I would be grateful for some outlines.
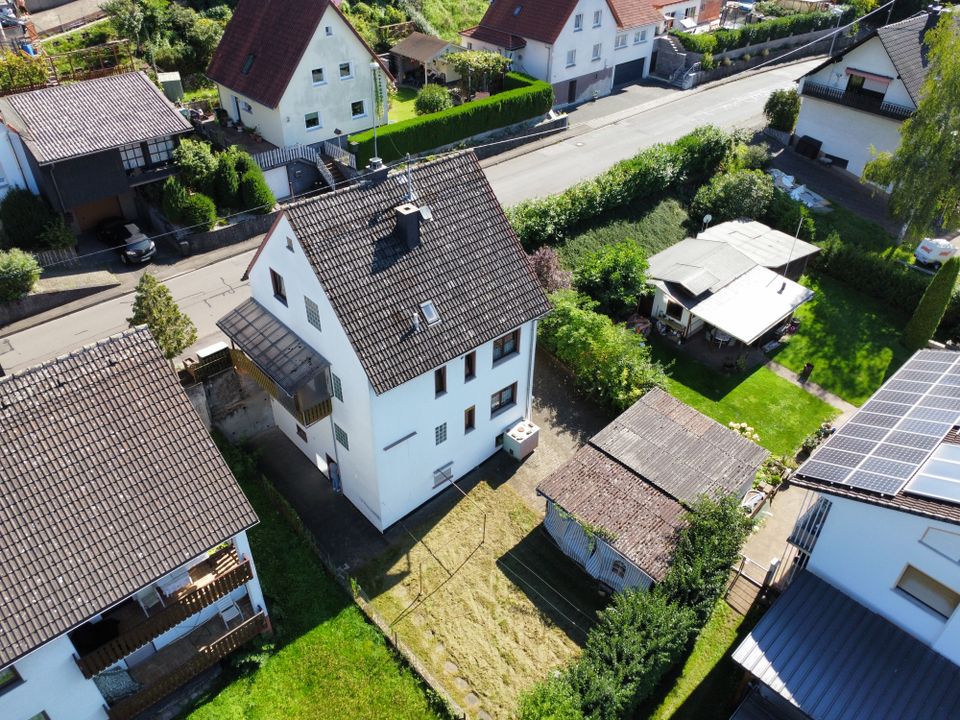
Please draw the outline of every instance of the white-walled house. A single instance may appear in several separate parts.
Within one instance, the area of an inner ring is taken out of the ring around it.
[[[801,107],[794,133],[798,137],[807,136],[821,143],[819,153],[834,165],[860,177],[871,156],[871,146],[878,152],[895,152],[900,144],[900,125],[916,111],[922,85],[927,73],[927,59],[922,37],[938,20],[937,13],[920,13],[910,18],[875,30],[863,39],[810,71],[799,80]]]
[[[814,720],[854,717],[927,720],[960,717],[960,433],[960,352],[924,350],[917,353],[796,471],[791,483],[817,493],[798,521],[789,541],[796,549],[792,583],[733,656],[759,680],[756,702],[779,707],[784,701]]]
[[[556,105],[567,105],[609,94],[613,87],[645,78],[649,74],[654,38],[662,23],[663,14],[650,4],[631,0],[498,0],[491,4],[477,26],[461,31],[461,44],[468,49],[495,51],[512,58],[512,68],[553,84]]]
[[[340,11],[335,3],[328,0],[240,0],[211,61],[206,75],[217,85],[221,105],[233,121],[258,130],[265,140],[279,147],[314,144],[336,138],[335,129],[346,136],[372,127],[379,106],[378,123],[386,123],[388,70]]]
[[[138,715],[270,626],[246,532],[258,518],[148,330],[139,327],[46,363],[0,379],[0,486],[4,552],[0,554],[0,717],[15,720],[124,720]]]
[[[247,269],[252,297],[217,323],[234,343],[234,366],[254,377],[272,395],[275,423],[378,529],[384,530],[491,456],[502,445],[504,432],[529,417],[537,320],[549,310],[546,298],[473,153],[465,153],[417,166],[408,172],[382,173],[357,186],[286,206]]]

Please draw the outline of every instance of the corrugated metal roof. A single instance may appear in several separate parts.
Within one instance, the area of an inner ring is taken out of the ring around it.
[[[735,220],[713,226],[698,234],[697,239],[726,243],[760,265],[769,269],[779,269],[787,264],[816,254],[820,249],[816,246],[752,220]]]
[[[960,716],[960,668],[903,630],[812,573],[803,570],[732,655],[733,659],[775,692],[815,720],[954,720]]]
[[[650,257],[648,274],[650,278],[678,284],[695,296],[708,292],[716,292],[758,264],[753,260],[729,245],[708,240],[688,238]]]
[[[418,32],[414,32],[389,49],[390,53],[396,55],[415,60],[425,64],[452,46],[450,43],[440,38]]]

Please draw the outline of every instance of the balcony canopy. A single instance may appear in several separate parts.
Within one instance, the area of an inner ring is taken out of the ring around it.
[[[329,367],[329,362],[253,298],[247,300],[217,322],[218,327],[265,373],[290,397]]]

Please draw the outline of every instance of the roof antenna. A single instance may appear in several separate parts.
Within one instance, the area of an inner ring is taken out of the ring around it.
[[[407,201],[413,203],[417,198],[415,190],[412,170],[411,155],[408,153],[406,157],[406,171],[407,193]]]

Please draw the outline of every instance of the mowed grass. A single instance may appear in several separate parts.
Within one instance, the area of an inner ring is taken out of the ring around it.
[[[863,294],[844,283],[826,276],[804,277],[801,282],[814,291],[814,298],[799,308],[796,315],[801,321],[799,330],[794,336],[788,336],[785,345],[774,357],[777,362],[799,373],[807,362],[813,363],[814,369],[810,380],[856,406],[862,405],[879,386],[908,359],[910,354],[899,341],[908,317],[896,314],[884,303]]]
[[[436,508],[430,521],[409,530],[423,542],[410,541],[364,568],[357,576],[362,588],[399,635],[425,663],[453,697],[473,718],[482,710],[495,718],[512,717],[521,692],[576,657],[600,602],[591,580],[553,545],[538,526],[540,519],[505,483],[495,488],[482,479],[463,497],[453,496]],[[487,464],[477,471],[483,473],[492,465]],[[485,521],[485,542],[481,545]]]
[[[276,510],[262,487],[255,483],[244,483],[244,490],[262,521],[249,534],[252,550],[275,630],[278,649],[254,673],[233,680],[187,716],[193,720],[314,719],[401,718],[412,720],[433,720],[440,717],[430,708],[424,686],[409,668],[395,655],[378,629],[372,626],[335,581],[326,574],[317,559]]]
[[[416,117],[415,102],[417,90],[409,87],[399,87],[394,95],[391,96],[388,116],[391,123],[401,122],[401,121]]]
[[[724,425],[730,422],[745,422],[754,427],[760,438],[759,443],[773,454],[793,456],[805,437],[816,430],[820,424],[835,417],[840,411],[764,367],[743,373],[721,374],[687,357],[658,338],[653,338],[651,344],[654,357],[666,365],[671,364],[667,389],[674,396]]]

